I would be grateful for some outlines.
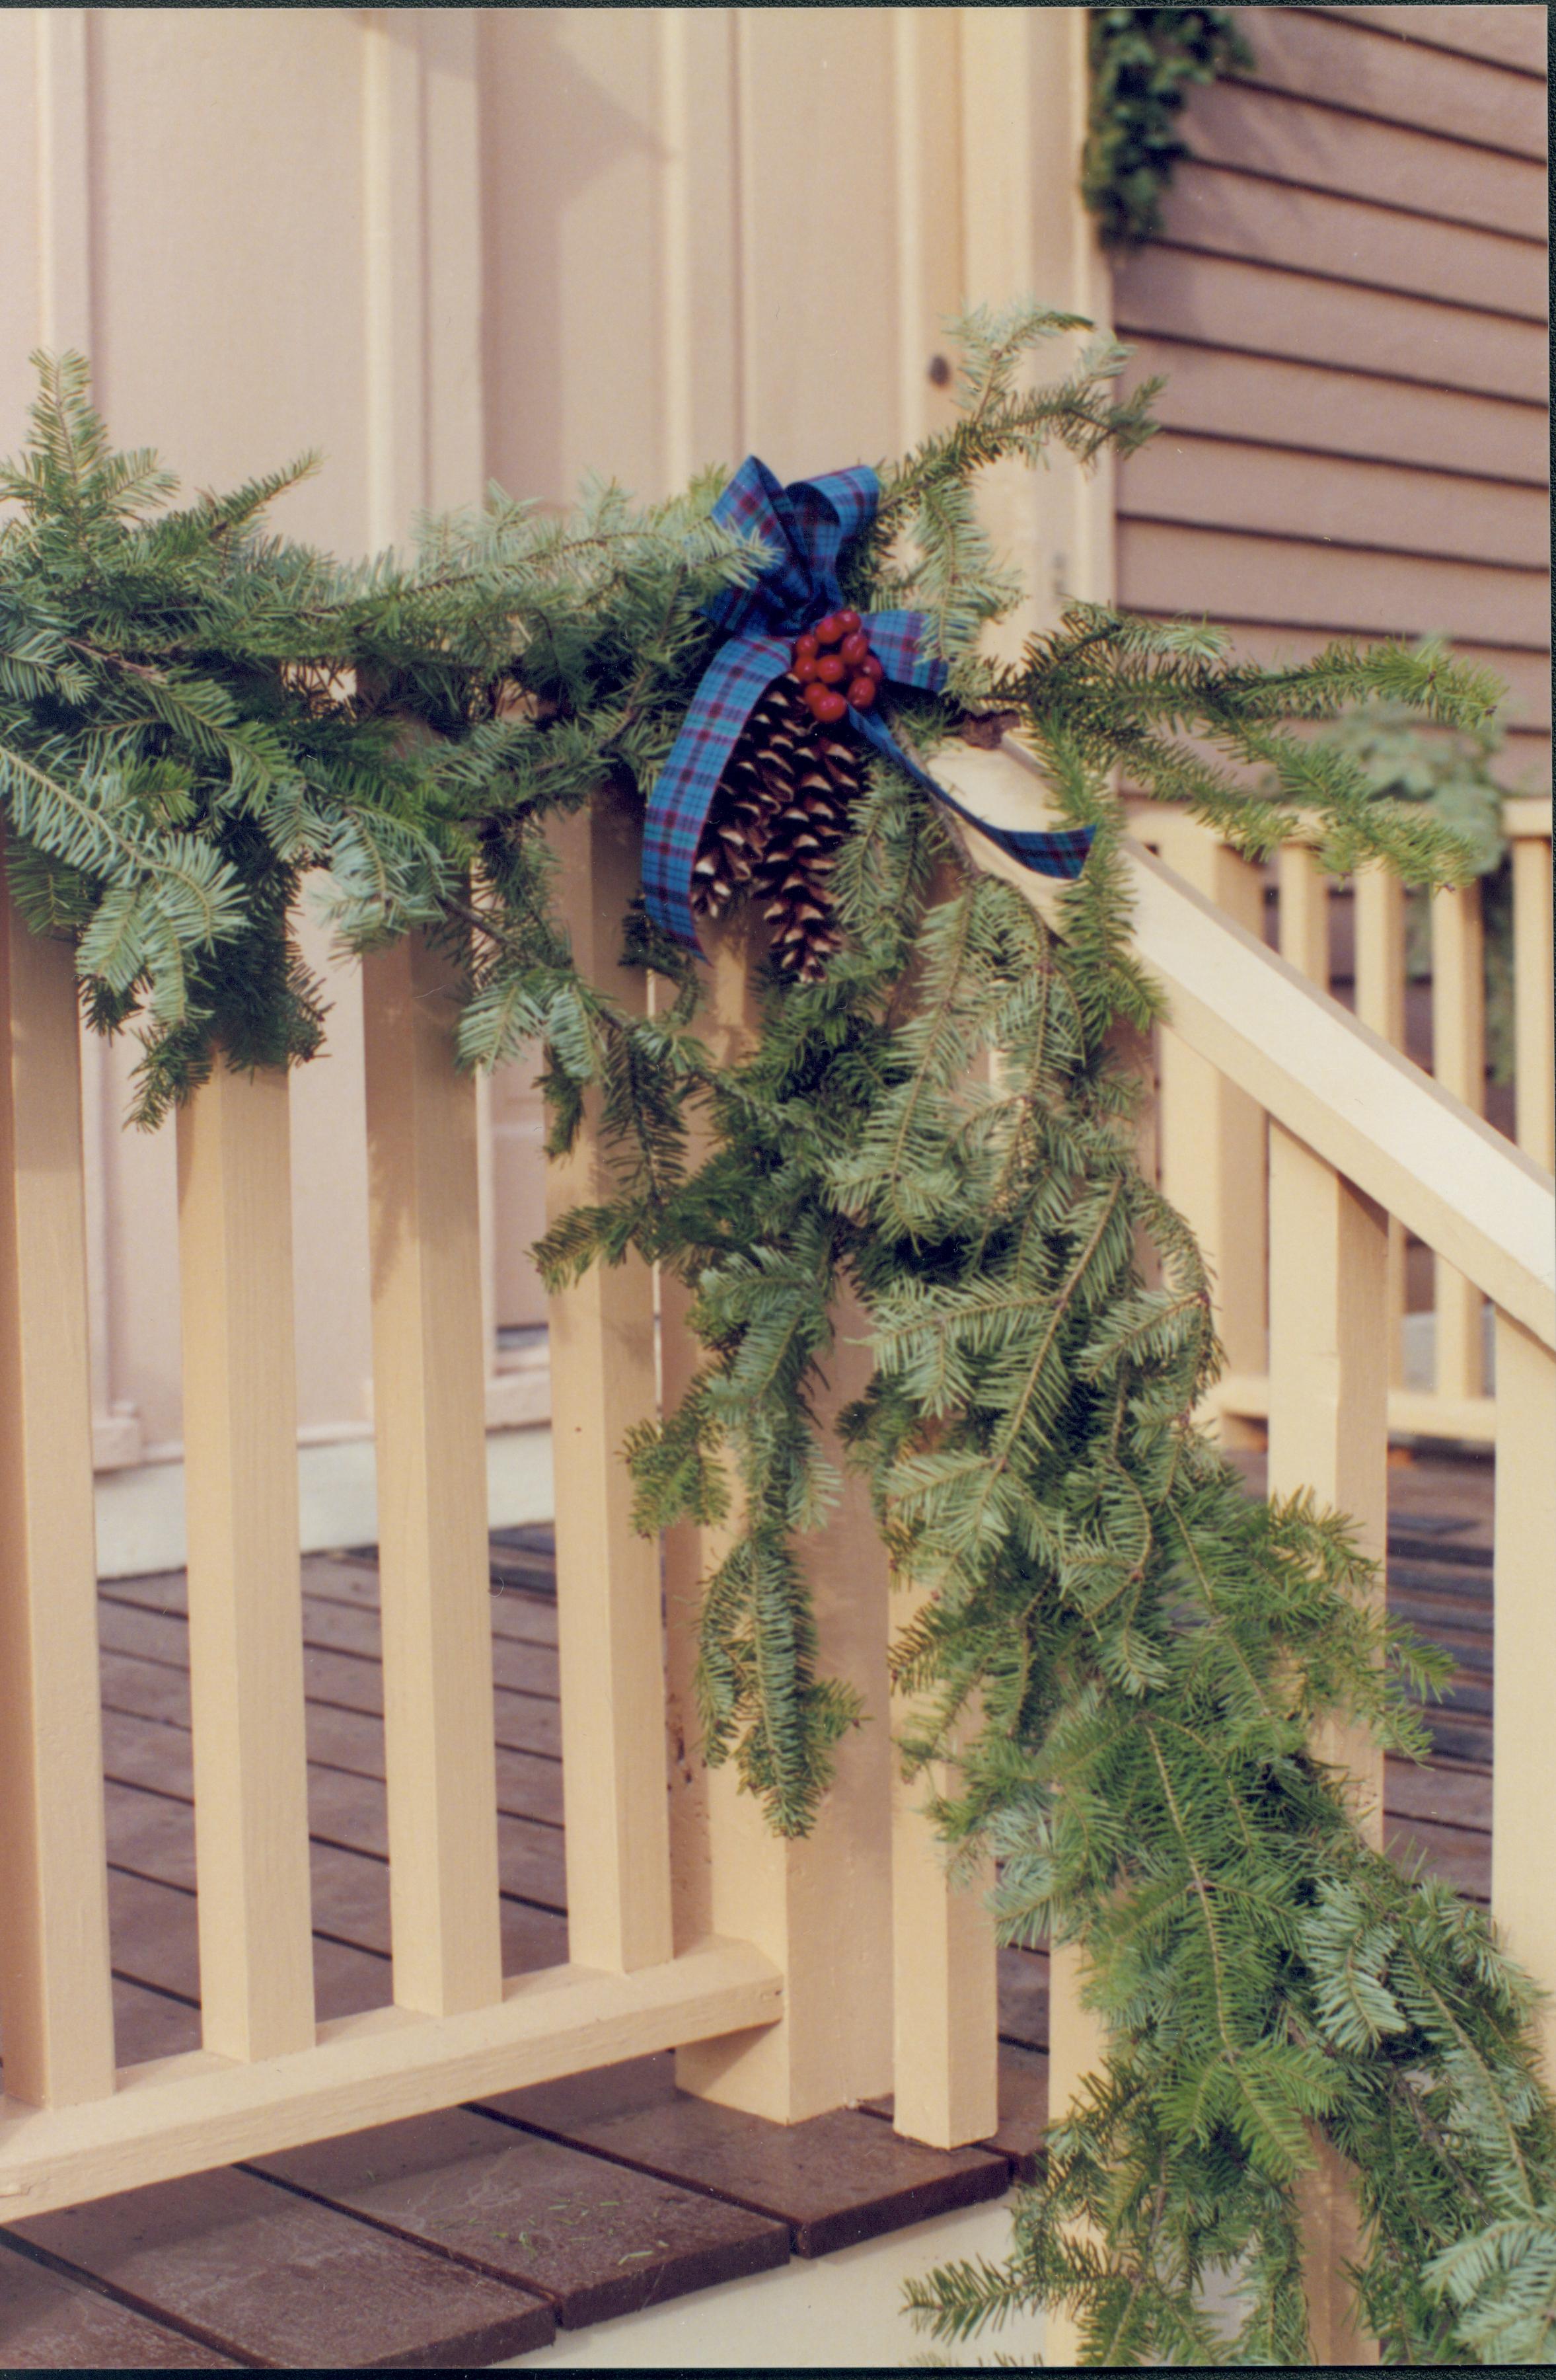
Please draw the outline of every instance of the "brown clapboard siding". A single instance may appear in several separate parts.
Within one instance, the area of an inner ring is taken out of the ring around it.
[[[1461,306],[1440,303],[1231,257],[1200,255],[1152,241],[1121,265],[1115,275],[1114,319],[1122,336],[1137,333],[1186,335],[1236,350],[1326,363],[1428,383],[1543,404],[1548,393],[1548,344],[1543,326]]]
[[[1550,767],[1549,418],[1543,140],[1543,9],[1298,8],[1243,12],[1259,63],[1247,76],[1190,96],[1185,127],[1193,151],[1167,200],[1165,235],[1116,272],[1114,322],[1134,351],[1127,382],[1164,374],[1157,440],[1119,469],[1116,585],[1123,606],[1156,618],[1207,616],[1228,626],[1237,653],[1266,662],[1299,659],[1332,638],[1447,637],[1458,656],[1491,669],[1509,687],[1498,773],[1511,786],[1534,789]]]
[[[1545,489],[1549,471],[1549,422],[1544,406],[1436,388],[1332,367],[1236,353],[1178,337],[1135,334],[1129,340],[1133,358],[1124,384],[1130,389],[1149,376],[1166,382],[1152,408],[1164,430],[1198,430],[1230,440],[1422,467]]]
[[[1187,113],[1193,153],[1209,163],[1236,166],[1281,181],[1366,199],[1438,218],[1538,238],[1545,233],[1548,175],[1540,163],[1380,120],[1363,120],[1340,109],[1227,80],[1191,97]]]
[[[1176,248],[1233,256],[1408,295],[1504,313],[1543,325],[1547,309],[1547,256],[1543,242],[1426,218],[1364,200],[1274,183],[1237,170],[1191,162],[1181,167],[1164,202],[1164,238]]]
[[[1436,634],[1537,650],[1546,643],[1546,574],[1480,564],[1338,550],[1321,542],[1134,520],[1119,521],[1119,582],[1127,607],[1230,621],[1244,619],[1375,635],[1410,637]]]
[[[1237,9],[1236,18],[1255,51],[1256,65],[1241,80],[1250,87],[1274,91],[1515,155],[1544,160],[1546,133],[1545,94],[1538,82],[1485,59],[1472,59],[1397,39],[1401,27],[1379,31],[1367,18],[1340,20],[1323,7]]]
[[[1119,506],[1131,518],[1267,532],[1409,554],[1498,563],[1541,570],[1550,565],[1550,514],[1544,491],[1434,472],[1238,443],[1209,436],[1164,431],[1120,467]]]
[[[1513,791],[1537,791],[1550,783],[1551,744],[1550,665],[1546,655],[1454,639],[1453,651],[1458,661],[1490,670],[1508,689],[1502,718],[1507,742],[1493,762],[1494,774]],[[1348,637],[1344,630],[1313,630],[1223,619],[1232,632],[1238,657],[1273,666],[1308,659],[1340,636],[1364,648],[1377,639],[1365,636]],[[1146,613],[1162,619],[1176,615]]]
[[[1488,60],[1543,79],[1546,71],[1548,11],[1544,6],[1526,4],[1526,0],[1506,0],[1506,5],[1335,6],[1323,11],[1327,17],[1354,22],[1366,29],[1469,56]]]

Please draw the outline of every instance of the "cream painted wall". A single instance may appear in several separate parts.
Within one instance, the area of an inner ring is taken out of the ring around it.
[[[316,446],[324,468],[277,507],[277,526],[355,553],[404,538],[416,509],[471,500],[489,475],[513,492],[561,504],[589,470],[614,476],[646,497],[754,447],[785,477],[887,455],[944,416],[949,402],[929,378],[942,319],[964,302],[1038,289],[1055,303],[1094,309],[1100,289],[1073,184],[1085,12],[1081,9],[888,7],[0,10],[0,199],[16,234],[0,297],[0,447],[14,448],[23,425],[34,345],[85,346],[115,438],[156,445],[189,485],[222,484]],[[118,1130],[134,1046],[87,1051],[99,1461],[122,1464],[175,1450],[180,1433],[172,1136]],[[355,969],[332,969],[328,1055],[293,1078],[299,1416],[306,1439],[359,1435],[370,1425],[359,994]],[[527,1325],[545,1310],[524,1249],[540,1223],[539,1118],[527,1067],[510,1068],[485,1100],[491,1322]],[[1000,527],[1043,592],[1106,590],[1110,517],[1062,471],[998,496]],[[537,1383],[494,1379],[488,1418],[523,1418]]]

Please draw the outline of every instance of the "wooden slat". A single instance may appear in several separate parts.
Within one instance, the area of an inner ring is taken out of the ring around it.
[[[386,1773],[396,1999],[404,2006],[440,2016],[488,2006],[501,1998],[491,1648],[487,1543],[484,1379],[475,1085],[453,1062],[454,1004],[447,964],[417,935],[368,957],[363,974]]]
[[[61,2106],[112,2090],[114,2056],[102,1791],[92,1510],[90,1398],[77,993],[70,945],[31,936],[0,882],[0,2009],[9,2091],[20,2098]]]
[[[1438,5],[1438,0],[1426,0],[1426,5],[1327,6],[1322,13],[1403,39],[1429,45],[1469,57],[1484,59],[1543,79],[1546,72],[1549,11],[1544,6],[1528,5],[1528,0],[1496,0],[1496,5]]]
[[[680,2043],[773,2022],[782,2009],[783,1981],[772,1963],[744,1942],[705,1941],[669,1963],[628,1977],[562,1966],[508,1979],[501,2004],[441,2019],[389,2007],[325,2022],[311,2053],[259,2064],[217,2059],[205,2051],[148,2063],[125,2075],[115,2097],[80,2107],[32,2111],[0,2101],[0,2215],[11,2219],[169,2178],[660,2050]]]
[[[1324,8],[1239,9],[1238,19],[1256,54],[1256,65],[1237,79],[1244,87],[1286,93],[1497,151],[1544,161],[1546,124],[1545,95],[1538,82],[1492,64],[1374,34],[1369,17],[1337,22]]]
[[[1433,1075],[1441,1087],[1478,1115],[1484,1111],[1485,1065],[1484,951],[1478,883],[1436,892],[1431,898]],[[1473,1399],[1484,1390],[1483,1297],[1477,1287],[1440,1257],[1434,1266],[1435,1354],[1434,1387],[1440,1395]]]
[[[1328,882],[1311,848],[1296,844],[1283,846],[1278,856],[1280,954],[1321,990],[1328,991],[1330,980]]]
[[[658,1546],[632,1528],[633,1488],[621,1450],[627,1429],[656,1414],[653,1276],[639,1257],[614,1268],[597,1267],[550,1303],[559,1639],[571,1950],[578,1962],[622,1973],[660,1962],[672,1951],[669,1818]],[[561,891],[575,959],[588,980],[611,991],[629,1011],[643,1012],[646,978],[620,965],[623,915],[641,880],[641,820],[623,804],[598,799],[557,830]],[[595,1094],[572,1156],[548,1167],[547,1201],[550,1217],[607,1195]]]
[[[1551,1178],[1470,1111],[1138,844],[1126,845],[1138,950],[1168,993],[1176,1030],[1268,1111],[1460,1269],[1548,1345],[1556,1346],[1556,1258]],[[936,764],[945,780],[997,826],[1043,829],[1055,823],[1042,771],[1009,741],[990,754],[952,748]],[[1057,915],[1055,888],[1002,854],[986,837],[968,830],[978,865],[1015,885],[1035,908]]]
[[[936,1763],[910,1781],[893,1765],[892,1858],[894,2126],[900,2134],[948,2149],[991,2137],[998,2123],[998,2066],[995,1941],[987,1900],[995,1880],[993,1859],[982,1859],[970,1875],[948,1875],[945,1847],[938,1840],[924,1804],[934,1797],[955,1793],[955,1771],[949,1764]],[[909,1587],[895,1598],[894,1620],[904,1626],[924,1598]],[[893,1697],[893,1734],[900,1734],[912,1716],[911,1697]]]
[[[1164,236],[1176,247],[1300,271],[1357,285],[1513,315],[1542,324],[1547,318],[1545,244],[1467,225],[1447,224],[1328,192],[1315,192],[1194,160],[1179,167],[1164,207]]]
[[[1404,1047],[1405,972],[1404,886],[1386,867],[1377,866],[1362,870],[1354,880],[1356,955],[1356,1013],[1359,1020],[1396,1050]],[[1405,1233],[1396,1218],[1389,1218],[1387,1317],[1390,1390],[1404,1386],[1403,1318],[1405,1308]]]
[[[1258,1107],[1167,1025],[1159,1035],[1157,1123],[1159,1178],[1164,1194],[1191,1220],[1211,1266],[1215,1286],[1217,1326],[1232,1368],[1255,1371],[1263,1367],[1265,1322],[1264,1120]],[[1263,899],[1260,873],[1185,814],[1164,812],[1144,821],[1143,831],[1175,869],[1252,935],[1261,935]]]
[[[1552,908],[1550,812],[1542,802],[1535,833],[1523,832],[1518,822],[1512,823],[1516,1125],[1519,1147],[1547,1169],[1556,1166],[1556,1054],[1553,1050],[1551,978]],[[1511,804],[1509,810],[1521,810],[1526,805]]]
[[[1353,1520],[1360,1550],[1382,1560],[1387,1522],[1386,1219],[1381,1210],[1281,1126],[1272,1123],[1270,1157],[1270,1492],[1284,1496],[1307,1488]],[[1344,2161],[1320,2142],[1318,2168],[1297,2184],[1305,2231],[1305,2286],[1315,2359],[1323,2365],[1376,2362],[1376,2351],[1356,2326],[1344,2265],[1358,2254],[1361,2225]],[[1383,1760],[1369,1731],[1325,1720],[1314,1740],[1319,1757],[1348,1775],[1357,1823],[1378,1850],[1383,1840]],[[1381,1572],[1374,1593],[1381,1606],[1383,1593]]]
[[[1539,403],[1546,397],[1549,361],[1545,331],[1535,323],[1285,270],[1276,272],[1238,259],[1200,255],[1152,242],[1136,253],[1116,275],[1115,295],[1117,329],[1173,334],[1191,321],[1198,337],[1232,349],[1327,363],[1421,382]]]
[[[1549,1686],[1556,1669],[1556,1597],[1551,1591],[1551,1550],[1556,1542],[1556,1362],[1548,1349],[1499,1312],[1495,1338],[1497,1411],[1495,1510],[1494,1757],[1492,1778],[1492,1909],[1509,1948],[1549,1995],[1539,2013],[1548,2068],[1556,2058],[1556,1777],[1553,1773]]]
[[[1546,573],[1536,571],[1337,549],[1321,543],[1127,520],[1119,523],[1119,601],[1128,610],[1309,626],[1331,633],[1413,638],[1433,633],[1539,651],[1547,649],[1549,613]]]
[[[689,2093],[789,2124],[891,2088],[890,1752],[887,1652],[890,1618],[886,1560],[862,1480],[851,1476],[822,1531],[800,1544],[814,1599],[820,1670],[858,1688],[871,1718],[838,1745],[835,1782],[810,1837],[797,1840],[776,1837],[753,1795],[740,1791],[732,1762],[710,1772],[701,1762],[694,1677],[702,1585],[728,1542],[724,1530],[680,1526],[665,1534],[664,1570],[669,1650],[673,1868],[677,1945],[708,1931],[753,1941],[785,1975],[785,2022],[763,2034],[682,2049],[676,2078]],[[721,1062],[731,1062],[750,1043],[756,1019],[750,917],[744,915],[709,940],[710,980],[701,1031]],[[824,1431],[841,1404],[862,1392],[869,1376],[865,1318],[845,1301],[836,1314],[837,1344],[816,1409]],[[672,1409],[701,1357],[684,1322],[685,1291],[669,1279],[663,1282],[663,1399]]]
[[[1119,515],[1224,529],[1241,529],[1355,547],[1548,569],[1550,511],[1545,491],[1494,482],[1468,483],[1460,476],[1291,453],[1249,443],[1164,432],[1119,468]]]
[[[1383,1352],[1387,1220],[1381,1210],[1290,1133],[1272,1123],[1270,1165],[1270,1491],[1285,1496],[1305,1488],[1354,1521],[1362,1551],[1382,1558],[1387,1515],[1387,1369]],[[1357,1779],[1359,1815],[1370,1840],[1381,1843],[1383,1764],[1368,1733],[1337,1730],[1320,1740],[1321,1755],[1347,1768]]]
[[[1309,188],[1325,189],[1433,217],[1539,239],[1546,233],[1545,171],[1539,164],[1382,122],[1362,124],[1344,111],[1224,81],[1190,96],[1185,128],[1196,157]]]
[[[298,1527],[287,1077],[274,1069],[241,1076],[222,1065],[178,1113],[177,1139],[190,1678],[197,1828],[203,2036],[207,2049],[235,2059],[264,2059],[306,2047],[313,2036]]]
[[[1132,334],[1126,388],[1152,376],[1166,380],[1152,408],[1156,419],[1168,427],[1276,445],[1511,481],[1544,489],[1549,482],[1549,443],[1544,407],[1488,395],[1428,386],[1349,369],[1340,372],[1321,363],[1245,353],[1201,338],[1196,318],[1189,314],[1152,334]]]

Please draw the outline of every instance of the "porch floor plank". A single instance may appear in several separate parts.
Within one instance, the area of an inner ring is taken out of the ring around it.
[[[18,2254],[7,2262],[0,2281],[0,2370],[151,2371],[198,2368],[239,2368],[234,2359],[151,2319],[82,2282]]]
[[[17,2225],[18,2238],[107,2286],[144,2313],[171,2314],[223,2354],[281,2368],[452,2368],[491,2362],[549,2343],[556,2331],[549,2301],[294,2193],[244,2169],[230,2168],[118,2194]]]
[[[1004,2194],[1009,2180],[1008,2159],[982,2147],[942,2153],[901,2138],[861,2109],[842,2109],[790,2128],[685,2095],[675,2088],[673,2056],[664,2055],[492,2097],[480,2105],[517,2125],[674,2182],[702,2189],[789,2225],[797,2254],[817,2257],[921,2220]]]
[[[254,2161],[256,2170],[415,2240],[439,2248],[492,2277],[546,2291],[562,2325],[574,2327],[616,2317],[665,2299],[780,2265],[790,2257],[787,2226],[733,2204],[521,2131],[472,2110],[453,2109]]]

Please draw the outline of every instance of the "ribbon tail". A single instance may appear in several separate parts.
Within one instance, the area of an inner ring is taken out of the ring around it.
[[[1037,831],[1008,830],[989,824],[932,778],[899,747],[882,722],[872,713],[850,712],[854,724],[881,755],[1019,864],[1036,874],[1073,880],[1080,876],[1093,840],[1093,829]]]
[[[725,766],[761,694],[790,666],[790,643],[771,636],[733,638],[717,652],[698,686],[682,727],[649,796],[645,832],[643,880],[646,909],[658,927],[702,956],[690,899],[694,865],[706,823]]]

